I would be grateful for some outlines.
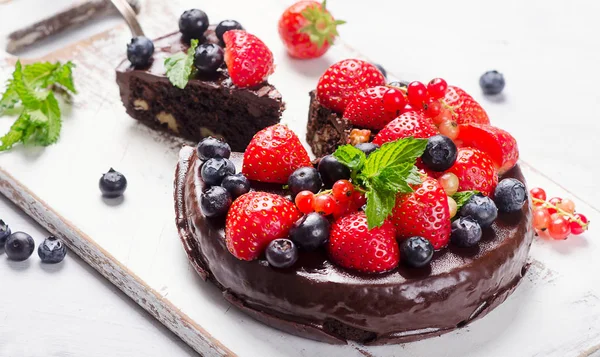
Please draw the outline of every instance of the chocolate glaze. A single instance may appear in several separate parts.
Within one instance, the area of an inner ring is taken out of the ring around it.
[[[365,275],[340,268],[329,261],[324,250],[309,253],[301,252],[299,261],[291,268],[282,270],[270,267],[265,260],[241,261],[229,253],[224,242],[224,220],[208,219],[201,214],[198,204],[199,195],[204,185],[197,174],[200,164],[193,148],[185,147],[181,151],[175,179],[175,204],[177,225],[182,242],[192,264],[204,280],[209,280],[219,287],[228,301],[263,323],[293,334],[329,343],[344,343],[350,339],[367,344],[387,344],[407,342],[440,335],[461,327],[484,315],[504,301],[515,288],[527,269],[527,257],[533,237],[530,212],[528,204],[517,214],[501,214],[491,228],[485,231],[482,241],[477,247],[466,249],[452,247],[436,252],[430,267],[417,269],[401,266],[389,273],[374,275]],[[524,180],[520,168],[516,167],[505,176]],[[241,167],[242,155],[234,152],[232,159],[238,169]],[[281,186],[263,186],[255,189],[281,191]]]

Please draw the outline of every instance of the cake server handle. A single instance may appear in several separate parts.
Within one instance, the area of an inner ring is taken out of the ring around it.
[[[134,10],[126,0],[111,0],[116,9],[117,9],[128,25],[130,29],[132,34],[134,37],[139,36],[144,36],[144,33],[139,22],[136,17],[136,13]]]

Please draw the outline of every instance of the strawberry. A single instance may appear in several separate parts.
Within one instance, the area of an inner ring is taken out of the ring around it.
[[[399,249],[398,244],[395,238],[395,230],[393,225],[389,221],[385,221],[382,226],[368,230],[367,219],[364,212],[356,212],[340,218],[334,222],[331,228],[329,242],[327,246],[330,259],[337,264],[345,268],[367,273],[378,273],[388,271],[396,267],[399,262]]]
[[[459,180],[459,186],[458,191],[463,191],[476,190],[487,196],[492,196],[498,182],[497,174],[491,158],[488,154],[477,149],[468,147],[463,147],[458,149],[457,159],[452,167],[445,172],[455,173]]]
[[[384,143],[389,142],[408,137],[421,138],[428,138],[439,133],[438,131],[429,118],[425,118],[423,114],[419,112],[412,111],[401,114],[400,116],[389,123],[377,134],[373,140],[374,144],[381,145]]]
[[[345,23],[345,21],[335,20],[326,8],[326,0],[322,4],[316,1],[299,1],[287,8],[284,12],[279,20],[278,26],[279,34],[289,54],[293,57],[303,59],[316,58],[322,56],[329,48],[333,43],[334,39],[338,36],[337,26]]]
[[[397,116],[396,112],[385,110],[383,97],[389,91],[394,89],[384,86],[375,86],[364,90],[360,92],[349,101],[343,116],[353,124],[361,128],[376,129],[381,129]]]
[[[391,220],[395,224],[398,239],[406,239],[415,236],[420,236],[430,241],[435,249],[441,249],[447,245],[450,237],[451,229],[451,223],[447,196],[444,190],[437,180],[427,177],[420,185],[413,187],[415,191],[411,193],[398,196]]]
[[[516,140],[511,134],[502,129],[487,125],[471,123],[472,124],[464,124],[459,126],[459,134],[456,141],[460,146],[473,147],[478,149],[488,154],[491,158],[499,174],[502,175],[516,165],[519,157],[519,153]]]
[[[261,255],[272,240],[288,236],[289,231],[293,224],[302,216],[292,202],[282,196],[271,193],[253,191],[245,194],[236,199],[231,206],[226,217],[225,237],[228,250],[237,258],[241,260],[255,260]]]
[[[229,30],[223,36],[223,40],[225,44],[225,53],[224,57],[230,77],[234,85],[241,88],[251,87],[265,82],[270,74],[274,72],[273,54],[265,44],[257,37],[242,30]]]
[[[483,124],[488,124],[490,123],[488,115],[482,107],[468,94],[463,90],[454,86],[449,86],[446,92],[444,99],[445,104],[452,109],[453,116],[458,124],[476,123]]]
[[[290,130],[287,126],[281,124],[277,124],[263,129],[254,135],[245,152],[244,157],[242,171],[248,179],[264,182],[285,184],[288,180],[289,176],[297,169],[301,167],[312,166],[307,152],[294,132]]]
[[[339,113],[343,113],[349,101],[357,94],[361,91],[370,87],[385,85],[385,78],[381,72],[373,65],[365,61],[354,59],[347,59],[336,63],[329,67],[320,78],[317,85],[317,98],[320,104]]]

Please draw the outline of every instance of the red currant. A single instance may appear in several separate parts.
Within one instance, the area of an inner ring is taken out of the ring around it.
[[[340,201],[336,201],[336,206],[333,215],[335,219],[339,218],[345,215],[349,211],[350,207],[350,201],[343,201],[345,202]]]
[[[582,214],[578,213],[577,212],[574,216],[577,220],[577,218],[586,226],[582,226],[578,221],[574,220],[571,221],[570,224],[571,233],[575,235],[579,235],[586,231],[587,229],[588,220],[587,217]]]
[[[557,206],[561,203],[562,199],[558,197],[553,197],[547,202],[553,206]],[[548,210],[551,215],[557,212],[557,210],[553,207],[549,207]]]
[[[314,198],[315,196],[313,192],[305,190],[298,193],[295,198],[295,203],[298,208],[302,213],[307,214],[313,212],[313,204]]]
[[[412,107],[421,108],[423,104],[427,98],[427,89],[423,83],[417,81],[413,81],[408,85],[407,90],[408,100]]]
[[[405,107],[407,103],[406,99],[401,91],[395,88],[391,88],[384,94],[383,99],[383,107],[386,112],[394,113],[398,116],[401,111]]]
[[[363,192],[358,191],[354,191],[352,198],[354,204],[357,209],[360,208],[365,205],[367,201],[366,197]]]
[[[568,213],[572,213],[571,214],[575,212],[575,203],[573,200],[566,198],[564,199],[562,199],[562,200],[558,206],[560,209]]]
[[[442,111],[442,107],[441,103],[437,100],[431,100],[426,103],[425,110],[426,115],[430,118],[434,118],[438,116],[441,112]]]
[[[440,134],[444,135],[453,140],[457,138],[459,133],[459,129],[458,124],[454,121],[447,121],[442,123],[439,127]]]
[[[563,240],[567,238],[571,232],[569,223],[564,217],[560,216],[556,217],[555,215],[551,220],[548,226],[548,232],[551,237],[556,240]]]
[[[458,190],[459,184],[459,180],[457,176],[453,173],[446,173],[444,174],[438,178],[438,180],[440,184],[443,188],[448,196],[451,196],[455,194]]]
[[[332,187],[332,194],[334,198],[338,201],[345,202],[350,200],[354,191],[354,188],[351,182],[347,180],[337,180]]]
[[[437,99],[443,98],[445,96],[448,86],[447,82],[444,79],[440,78],[434,78],[428,83],[427,87],[427,91],[430,98]]]
[[[445,108],[442,107],[440,113],[436,116],[432,118],[433,124],[439,127],[443,122],[452,121],[452,113],[449,109]]]
[[[542,201],[545,201],[546,199],[546,192],[541,188],[537,187],[530,190],[530,194],[532,198],[538,199]],[[536,205],[541,205],[541,203],[533,203]]]
[[[452,218],[456,215],[458,207],[456,202],[452,197],[448,196],[447,198],[448,202],[450,218]]]
[[[336,209],[336,201],[331,195],[327,194],[322,194],[324,195],[319,195],[315,197],[313,201],[313,205],[314,211],[320,214],[325,215],[331,215]]]
[[[535,229],[542,230],[542,231],[547,229],[549,225],[551,218],[551,216],[547,209],[542,207],[537,207],[533,210],[532,214],[533,218],[533,225]]]

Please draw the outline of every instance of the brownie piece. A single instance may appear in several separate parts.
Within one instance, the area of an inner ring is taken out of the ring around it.
[[[224,65],[215,75],[208,77],[197,77],[190,80],[184,90],[173,86],[165,75],[164,59],[176,53],[188,50],[189,46],[181,37],[181,33],[176,32],[154,40],[155,51],[151,65],[147,68],[135,69],[126,59],[118,66],[116,72],[122,101],[129,115],[154,129],[162,130],[195,142],[207,136],[223,137],[234,151],[244,151],[254,134],[258,131],[279,122],[285,106],[279,93],[275,87],[267,83],[251,88],[238,88],[234,86]],[[210,26],[205,35],[204,42],[213,43],[219,42],[214,33],[214,26]]]
[[[310,91],[310,103],[307,126],[307,141],[316,157],[321,157],[334,152],[338,146],[349,143],[349,136],[353,127],[347,120],[337,113],[322,106],[316,98],[316,91]]]

